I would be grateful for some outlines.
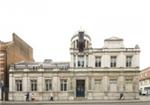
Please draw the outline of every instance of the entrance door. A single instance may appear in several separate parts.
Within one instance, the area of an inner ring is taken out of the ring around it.
[[[76,97],[85,97],[85,80],[76,80]]]

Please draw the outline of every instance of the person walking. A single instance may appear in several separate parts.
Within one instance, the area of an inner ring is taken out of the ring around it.
[[[52,91],[50,94],[50,101],[53,101],[54,100]]]
[[[29,92],[27,92],[26,97],[26,101],[29,101],[29,94],[30,96]]]
[[[120,94],[120,100],[123,99],[123,95],[124,96],[122,91]]]

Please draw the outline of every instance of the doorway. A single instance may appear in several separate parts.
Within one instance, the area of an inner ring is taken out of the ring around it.
[[[85,80],[76,80],[76,97],[85,97]]]

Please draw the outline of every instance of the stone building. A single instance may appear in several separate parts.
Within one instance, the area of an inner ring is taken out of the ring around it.
[[[0,99],[5,97],[6,101],[8,99],[7,97],[7,93],[4,96],[4,91],[6,92],[8,89],[9,84],[8,75],[9,77],[8,72],[8,70],[10,65],[23,60],[26,61],[33,61],[33,49],[24,41],[20,38],[14,33],[12,35],[13,40],[9,42],[6,42],[0,41],[0,90],[1,92],[3,88],[3,93],[1,93],[0,91]]]
[[[127,48],[125,47],[122,39],[116,37],[112,37],[104,40],[104,46],[101,48],[92,48],[92,45],[90,36],[86,34],[82,31],[78,31],[80,32],[71,38],[71,45],[70,49],[71,61],[69,62],[55,62],[48,60],[39,63],[37,62],[30,63],[26,62],[22,62],[12,65],[9,71],[9,81],[10,85],[9,92],[9,98],[12,100],[25,100],[25,95],[27,92],[32,93],[35,100],[49,100],[51,95],[53,96],[54,100],[94,100],[103,99],[107,100],[114,99],[119,99],[120,93],[124,93],[125,99],[139,99],[138,90],[138,84],[139,64],[139,56],[140,50],[137,44],[134,48]]]
[[[147,68],[146,68],[140,72],[139,79],[139,86],[140,94],[143,95],[150,95],[150,67],[149,67]]]

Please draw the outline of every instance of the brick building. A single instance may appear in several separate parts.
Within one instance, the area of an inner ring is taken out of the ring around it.
[[[8,99],[7,96],[8,87],[9,85],[8,76],[9,78],[8,73],[9,67],[10,65],[23,60],[26,61],[33,61],[33,51],[32,47],[31,47],[24,41],[20,38],[14,33],[12,35],[12,41],[8,42],[6,42],[0,41],[0,82],[1,88],[0,90],[3,91],[2,93],[1,91],[1,95],[0,97],[4,99],[4,96],[6,100]],[[4,90],[6,93],[6,94],[4,94]],[[2,87],[3,85],[3,89]]]
[[[150,95],[150,67],[149,67],[147,68],[146,68],[140,72],[139,79],[139,85],[140,93],[143,95]]]

